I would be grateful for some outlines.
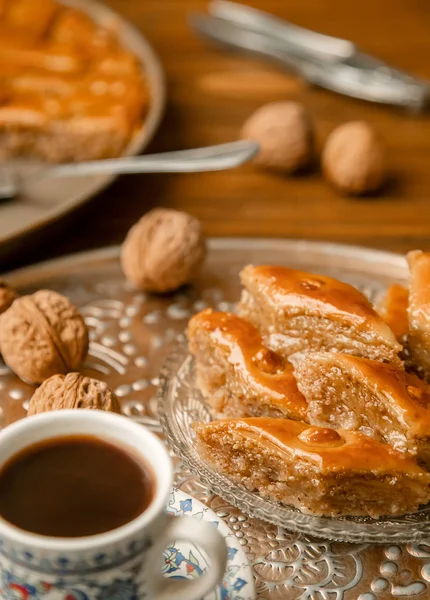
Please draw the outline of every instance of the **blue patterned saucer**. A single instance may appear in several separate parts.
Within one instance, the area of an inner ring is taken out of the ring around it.
[[[236,537],[224,521],[218,518],[215,512],[198,500],[174,487],[168,499],[166,509],[168,513],[177,516],[188,516],[195,519],[209,521],[225,537],[228,548],[228,556],[227,569],[223,581],[218,588],[206,596],[204,600],[255,600],[255,588],[252,573],[245,554]],[[198,547],[189,542],[175,541],[163,554],[162,569],[165,576],[180,579],[186,578],[191,579],[198,577],[210,566],[206,557]]]

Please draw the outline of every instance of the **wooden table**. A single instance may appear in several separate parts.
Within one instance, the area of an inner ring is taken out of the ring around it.
[[[187,15],[193,10],[205,10],[206,0],[108,0],[109,4],[135,24],[147,35],[165,65],[169,92],[169,101],[164,122],[150,151],[161,151],[219,143],[235,139],[244,120],[257,106],[273,100],[296,99],[304,102],[313,115],[320,147],[333,126],[352,119],[367,119],[385,139],[389,150],[391,181],[381,196],[367,199],[342,198],[326,184],[317,169],[312,175],[287,178],[259,171],[248,165],[231,172],[187,175],[124,176],[74,216],[55,226],[57,237],[48,247],[43,243],[31,260],[120,242],[133,222],[154,205],[186,210],[200,218],[208,236],[276,236],[337,241],[402,251],[416,247],[430,249],[430,118],[372,105],[312,88],[273,65],[238,54],[229,53],[198,39],[187,25]],[[354,3],[335,0],[249,0],[250,4],[312,29],[353,40],[365,50],[399,67],[430,79],[430,15],[427,0],[364,0]]]

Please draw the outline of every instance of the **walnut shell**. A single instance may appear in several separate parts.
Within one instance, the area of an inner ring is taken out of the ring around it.
[[[382,185],[386,177],[385,162],[385,151],[382,143],[373,129],[369,124],[363,121],[347,122],[333,130],[327,139],[322,154],[322,166],[323,172],[328,181],[334,185],[340,191],[348,195],[358,195],[378,190]]]
[[[17,298],[9,309],[0,316],[0,350],[6,364],[22,379],[31,383],[40,383],[52,375],[76,370],[87,356],[89,342],[88,331],[83,319],[77,309],[67,298],[56,292],[48,290],[41,290],[33,294]]]
[[[121,410],[119,402],[116,396],[108,387],[106,383],[101,381],[84,376],[78,373],[69,373],[66,375],[57,374],[44,381],[40,387],[36,390],[31,399],[27,413],[28,416],[52,410],[71,409],[75,408],[110,411],[121,414]]]
[[[4,280],[0,279],[0,314],[6,311],[10,307],[13,302],[18,296],[17,292],[10,287],[8,285]]]
[[[314,134],[311,119],[305,107],[297,102],[287,101],[289,102],[272,102],[261,107],[246,121],[241,132],[241,138],[255,140],[260,144],[260,150],[255,160],[256,164],[269,169],[286,173],[291,173],[308,165],[314,155]]]
[[[142,217],[129,231],[122,248],[121,260],[123,271],[127,279],[139,289],[152,292],[170,292],[191,281],[199,270],[204,260],[206,252],[205,242],[200,223],[197,219],[186,213],[168,209],[154,209]]]

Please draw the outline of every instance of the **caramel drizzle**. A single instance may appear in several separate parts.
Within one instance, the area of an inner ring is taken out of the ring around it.
[[[399,284],[393,284],[388,288],[384,303],[385,304],[381,307],[380,314],[392,330],[398,340],[404,342],[405,339],[408,333],[408,316],[407,312],[408,308],[409,295],[408,290]]]
[[[247,266],[241,273],[242,282],[251,293],[256,289],[263,294],[279,311],[285,306],[298,310],[298,314],[322,312],[348,324],[352,322],[358,327],[365,329],[372,329],[392,344],[397,345],[394,334],[385,322],[376,312],[371,304],[363,294],[352,286],[327,276],[310,274],[302,271],[276,266]]]
[[[335,431],[328,428],[311,427],[307,424],[287,419],[261,418],[247,418],[243,419],[227,419],[210,423],[204,426],[212,430],[219,430],[221,441],[223,431],[232,431],[238,438],[242,437],[254,440],[261,447],[274,448],[288,455],[288,461],[296,456],[307,459],[317,465],[323,472],[359,471],[386,472],[404,471],[412,473],[425,473],[409,455],[395,450],[385,444],[376,441],[358,432],[339,430]]]
[[[231,313],[214,312],[208,309],[193,318],[194,323],[208,331],[214,343],[225,348],[229,354],[228,360],[234,367],[239,377],[268,390],[276,395],[273,401],[277,400],[280,405],[285,405],[292,408],[302,418],[306,418],[307,404],[305,399],[298,389],[293,373],[293,367],[274,352],[265,347],[262,343],[261,336],[256,328],[239,317]]]
[[[397,413],[401,412],[401,417],[405,424],[413,435],[430,435],[430,387],[416,377],[408,374],[399,367],[372,360],[337,353],[331,354],[327,358],[327,363],[323,360],[322,369],[328,364],[335,364],[355,376],[361,385],[365,386],[378,396],[383,397],[382,401],[389,404]]]
[[[107,117],[122,120],[122,126],[132,130],[140,119],[147,99],[147,94],[141,74],[141,68],[135,55],[122,47],[113,29],[104,29],[94,23],[83,13],[50,0],[8,0],[0,13],[0,124],[38,128],[45,127],[47,119],[58,119],[73,116]]]

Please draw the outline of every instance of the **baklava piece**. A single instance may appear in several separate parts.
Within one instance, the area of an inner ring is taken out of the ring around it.
[[[401,347],[391,329],[377,313],[364,295],[352,286],[329,277],[311,274],[277,266],[247,266],[241,273],[241,279],[245,288],[238,310],[239,314],[259,328],[267,345],[287,358],[295,353],[305,351],[332,350],[388,362],[400,362],[398,355]]]
[[[334,517],[345,515],[378,517],[384,515],[400,515],[415,511],[430,500],[430,474],[422,470],[412,457],[356,432],[313,427],[301,422],[284,419],[258,418],[232,419],[195,424],[199,450],[203,459],[214,469],[250,490],[270,499],[291,505],[305,512]]]
[[[0,160],[23,156],[56,162],[88,160],[120,155],[143,122],[148,103],[148,93],[138,58],[122,45],[115,30],[115,24],[110,28],[101,26],[92,21],[85,13],[52,0],[4,0],[0,18]]]
[[[407,340],[409,326],[408,321],[408,305],[409,293],[407,288],[399,284],[392,284],[388,289],[380,304],[378,306],[378,312],[392,330],[400,344],[404,345]]]
[[[188,328],[189,350],[195,357],[196,365],[197,385],[216,415],[235,416],[257,416],[286,417],[299,420],[307,420],[306,413],[307,405],[305,399],[299,391],[294,377],[292,365],[264,346],[259,332],[254,326],[233,314],[218,312],[207,309],[198,314],[191,319]]]
[[[408,314],[409,324],[408,349],[411,361],[418,371],[426,380],[430,380],[430,253],[426,253],[416,250],[408,253],[407,257],[410,270],[410,281]]]
[[[391,365],[338,353],[322,352],[304,354],[293,360],[296,364],[295,371],[298,386],[308,401],[308,414],[310,422],[317,425],[357,430],[391,445],[398,450],[417,454],[418,461],[430,468],[430,387],[398,367]]]

